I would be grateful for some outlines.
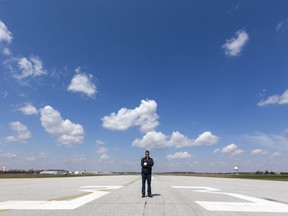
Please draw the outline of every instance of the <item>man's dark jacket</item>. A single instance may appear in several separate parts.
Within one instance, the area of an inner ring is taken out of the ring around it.
[[[154,162],[152,158],[148,157],[145,157],[141,159],[142,173],[143,174],[148,175],[146,174],[151,174],[152,172],[152,167],[154,164]],[[144,165],[145,161],[148,164]]]

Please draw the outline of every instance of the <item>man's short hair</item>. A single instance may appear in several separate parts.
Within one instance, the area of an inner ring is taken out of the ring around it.
[[[146,153],[150,154],[149,150],[146,150],[145,153],[146,155]]]

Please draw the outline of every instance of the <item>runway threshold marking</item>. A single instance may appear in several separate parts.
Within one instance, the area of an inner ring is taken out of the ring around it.
[[[80,191],[82,191],[87,192],[81,196],[78,195],[77,198],[67,201],[62,201],[63,199],[70,199],[74,197],[72,196],[68,197],[63,197],[61,201],[58,201],[58,199],[54,200],[46,201],[8,201],[0,202],[0,209],[4,209],[6,210],[11,209],[24,210],[68,210],[75,209],[90,202],[110,193],[110,190],[118,189],[122,187],[123,186],[83,186]],[[108,190],[106,191],[100,191],[104,189]]]
[[[267,212],[274,213],[288,213],[288,205],[276,202],[244,195],[240,194],[232,193],[221,192],[221,190],[219,189],[208,187],[203,187],[183,186],[171,186],[172,188],[179,189],[192,189],[196,192],[208,193],[215,194],[225,195],[234,197],[245,200],[250,202],[224,202],[202,201],[194,201],[198,204],[204,208],[209,211],[215,211],[248,212]]]

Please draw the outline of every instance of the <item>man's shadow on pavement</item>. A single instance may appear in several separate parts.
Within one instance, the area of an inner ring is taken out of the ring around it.
[[[161,194],[152,194],[152,197],[161,196]]]

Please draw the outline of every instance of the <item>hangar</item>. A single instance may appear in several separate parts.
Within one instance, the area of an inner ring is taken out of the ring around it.
[[[68,171],[59,169],[49,169],[47,170],[41,171],[40,174],[45,174],[58,175],[62,175],[60,174],[67,175],[69,172]]]

